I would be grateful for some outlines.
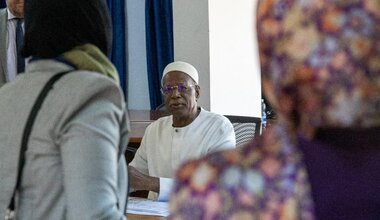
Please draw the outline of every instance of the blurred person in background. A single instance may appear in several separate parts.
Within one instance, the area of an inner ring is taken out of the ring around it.
[[[23,44],[24,32],[24,0],[6,0],[6,8],[0,10],[0,87],[7,82],[14,80],[17,74],[24,72],[25,68],[25,58],[21,54],[21,49]]]
[[[312,0],[308,1],[298,0],[259,0],[257,11],[257,28],[263,88],[266,96],[277,112],[277,123],[266,130],[263,135],[243,148],[211,154],[201,159],[187,163],[177,172],[177,183],[170,201],[171,219],[356,219],[378,219],[380,215],[380,129],[380,20],[380,1],[360,0],[347,1],[335,0],[328,1]]]

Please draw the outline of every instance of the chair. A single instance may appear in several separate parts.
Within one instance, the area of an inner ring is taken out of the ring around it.
[[[140,146],[136,146],[130,143],[129,143],[127,147],[125,152],[125,156],[127,164],[129,164],[133,159],[136,153],[137,149]]]
[[[225,115],[230,121],[232,124],[234,128],[236,140],[236,146],[240,146],[245,144],[251,140],[259,135],[260,135],[261,129],[261,118],[256,117],[242,116],[229,115]]]

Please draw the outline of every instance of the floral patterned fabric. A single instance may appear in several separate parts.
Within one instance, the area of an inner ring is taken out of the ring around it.
[[[371,127],[380,124],[380,26],[380,0],[261,0],[258,6],[257,23],[259,50],[263,83],[273,97],[271,101],[282,107],[277,109],[283,120],[286,120],[311,137],[316,127]]]
[[[302,156],[286,136],[286,131],[279,125],[268,130],[259,138],[250,144],[236,150],[227,151],[215,153],[196,161],[189,162],[180,169],[177,176],[177,183],[174,190],[175,194],[170,201],[171,214],[168,219],[187,219],[191,220],[200,219],[234,219],[238,220],[251,219],[313,219],[313,204],[311,200],[310,191],[305,167],[302,161]],[[259,146],[266,146],[265,149]]]
[[[298,148],[296,133],[312,140],[317,128],[337,128],[372,127],[380,125],[380,25],[380,0],[259,0],[257,11],[257,26],[263,85],[267,96],[276,110],[278,117],[278,123],[265,131],[263,135],[256,139],[246,146],[235,150],[215,153],[198,160],[186,163],[177,173],[177,182],[170,203],[171,214],[168,219],[314,219],[314,208],[308,176],[302,154]]]

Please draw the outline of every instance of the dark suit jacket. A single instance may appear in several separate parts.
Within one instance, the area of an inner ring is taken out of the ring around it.
[[[7,41],[7,11],[5,7],[4,9],[0,9],[0,87],[4,84],[6,83],[7,75],[6,76],[7,66],[7,45],[6,47]]]

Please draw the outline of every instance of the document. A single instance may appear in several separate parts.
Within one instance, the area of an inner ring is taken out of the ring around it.
[[[169,214],[169,206],[168,202],[163,202],[155,201],[144,198],[133,197],[129,197],[127,207],[127,213],[132,214],[150,215],[167,217]]]

